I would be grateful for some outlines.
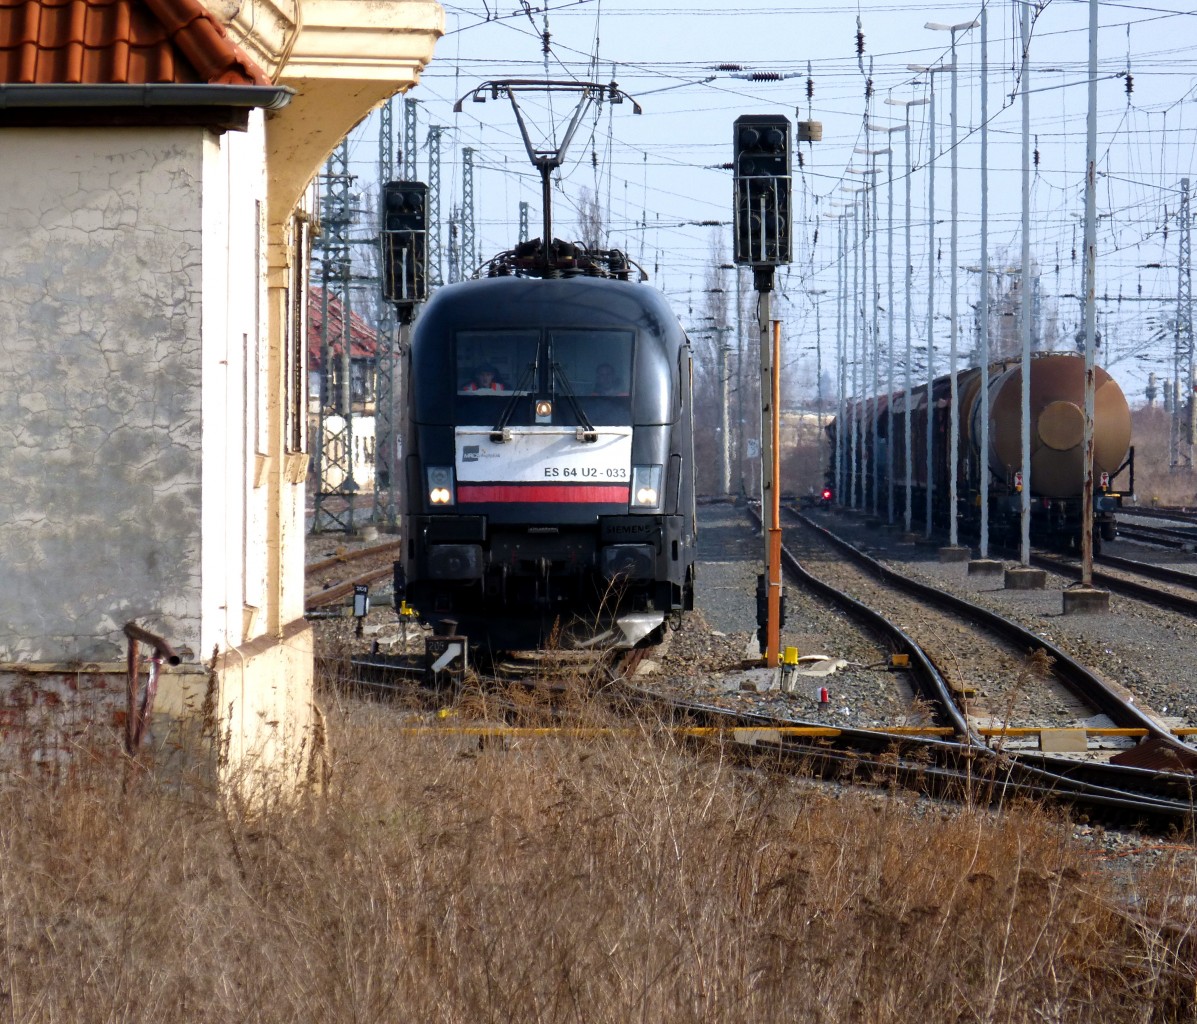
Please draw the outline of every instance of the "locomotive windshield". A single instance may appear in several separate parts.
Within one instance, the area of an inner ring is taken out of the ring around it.
[[[552,360],[569,382],[575,394],[582,396],[626,396],[630,395],[633,345],[633,333],[628,331],[589,329],[564,329],[549,331],[549,342]]]
[[[537,390],[537,362],[539,343],[539,331],[461,331],[457,336],[455,369],[458,393],[472,395],[526,393]]]
[[[474,399],[507,397],[509,404],[519,396],[566,398],[565,403],[558,403],[556,416],[572,416],[582,424],[626,422],[632,390],[635,331],[595,328],[465,330],[457,332],[454,367],[456,392],[465,403],[458,412],[467,419],[478,416],[483,406],[474,406]],[[493,411],[499,404],[487,402],[484,407]],[[511,405],[508,416],[523,406]]]

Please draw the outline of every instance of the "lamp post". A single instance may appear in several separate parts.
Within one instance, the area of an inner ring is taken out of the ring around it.
[[[1031,12],[1025,3],[1020,12],[1020,20],[1022,51],[1021,73],[1022,155],[1022,173],[1021,190],[1022,196],[1021,297],[1021,327],[1022,355],[1020,375],[1021,379],[1021,529],[1020,563],[1023,568],[1030,568],[1031,469],[1030,462],[1030,363],[1031,359],[1030,244],[1030,112],[1029,99],[1030,73],[1029,56]]]
[[[960,433],[957,367],[958,335],[957,255],[958,239],[958,183],[957,75],[956,42],[958,32],[974,28],[979,22],[973,21],[949,25],[933,22],[926,23],[926,29],[951,32],[951,212],[950,235],[950,431],[949,544],[952,548],[958,547],[958,478]]]
[[[846,355],[845,234],[846,209],[837,214],[824,216],[833,217],[838,221],[837,248],[837,302],[836,353],[837,357],[836,388],[837,393],[835,450],[833,454],[834,472],[834,500],[842,505],[844,474],[844,421],[846,413]]]
[[[982,293],[980,329],[981,418],[980,453],[978,471],[980,478],[980,559],[987,560],[989,556],[989,436],[990,432],[989,413],[989,298],[988,223],[988,138],[987,59],[988,29],[987,6],[983,5],[980,18],[981,34],[981,271]]]
[[[905,486],[905,509],[904,526],[907,533],[912,532],[912,467],[913,463],[911,426],[912,378],[912,330],[911,301],[913,269],[911,255],[911,186],[912,170],[909,110],[911,106],[926,105],[929,101],[925,98],[902,100],[887,99],[886,104],[904,107],[905,119],[903,127],[905,135],[905,293],[905,382],[904,405],[905,417],[904,448]]]
[[[894,521],[894,453],[893,436],[894,360],[894,336],[893,209],[893,146],[887,146],[883,151],[887,156],[887,302],[888,346],[886,427],[886,439],[887,522],[892,525]],[[866,124],[866,131],[883,132],[887,135],[908,129],[906,125],[885,126]]]
[[[871,310],[871,356],[872,378],[867,406],[870,410],[872,433],[871,451],[873,456],[872,460],[870,493],[870,510],[874,516],[879,515],[880,489],[880,420],[877,412],[880,395],[880,363],[879,300],[877,239],[878,229],[878,210],[876,198],[878,170],[875,161],[876,156],[888,153],[888,149],[857,148],[853,152],[869,156],[872,166],[867,170],[857,172],[852,168],[847,168],[850,173],[868,174],[871,178],[867,200],[871,211],[872,285],[867,289],[868,301]]]
[[[1086,272],[1085,337],[1084,450],[1081,542],[1082,554],[1082,586],[1093,589],[1093,553],[1094,443],[1096,318],[1095,307],[1096,235],[1095,195],[1096,191],[1096,145],[1098,0],[1090,0],[1089,9],[1088,99],[1087,114],[1087,164],[1085,198],[1085,268]],[[1190,402],[1193,402],[1190,364],[1189,384]]]
[[[815,346],[816,360],[816,390],[817,424],[820,437],[822,432],[824,401],[822,378],[821,345],[821,329],[820,306],[819,298],[827,293],[827,289],[806,289],[806,294],[813,297],[814,301],[816,324],[816,342]]]
[[[849,506],[855,510],[857,504],[858,435],[860,420],[860,373],[859,358],[861,346],[861,313],[858,302],[862,287],[863,268],[861,258],[860,232],[861,208],[859,203],[853,203],[853,283],[850,297],[852,301],[852,387],[854,402],[851,416],[848,455],[849,484]],[[850,188],[841,185],[841,191],[852,194],[864,192],[865,188]]]
[[[932,534],[934,457],[933,432],[934,330],[935,176],[936,155],[934,75],[954,69],[954,65],[933,67],[910,64],[907,69],[928,75],[929,96],[928,228],[927,364],[926,427],[926,475],[925,534],[929,539]]]

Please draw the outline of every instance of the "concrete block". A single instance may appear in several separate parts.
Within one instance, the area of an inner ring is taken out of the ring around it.
[[[968,561],[971,555],[971,550],[967,547],[956,545],[958,546],[943,546],[938,549],[938,558],[941,563],[960,562]]]
[[[1040,733],[1040,750],[1044,752],[1085,752],[1088,748],[1087,735],[1085,729],[1073,728],[1063,728],[1059,729],[1043,729]]]
[[[1109,611],[1109,592],[1089,587],[1079,587],[1064,590],[1063,595],[1063,614],[1105,613]]]
[[[1024,590],[1030,590],[1043,589],[1046,582],[1046,570],[1020,566],[1005,570],[1004,579],[1005,589]]]
[[[1002,574],[1004,570],[1004,563],[999,560],[985,558],[971,559],[968,564],[968,575],[973,576],[997,576]]]

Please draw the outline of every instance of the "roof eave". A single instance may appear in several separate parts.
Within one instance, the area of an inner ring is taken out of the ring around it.
[[[0,83],[0,109],[135,108],[189,107],[260,108],[267,110],[278,110],[286,106],[296,91],[286,86],[245,86],[218,84],[187,84],[165,83],[139,84],[58,84]]]

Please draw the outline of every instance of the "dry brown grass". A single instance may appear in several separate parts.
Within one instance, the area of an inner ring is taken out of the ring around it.
[[[1189,467],[1174,469],[1170,467],[1170,426],[1171,414],[1159,406],[1139,408],[1133,411],[1132,430],[1136,466],[1135,487],[1140,504],[1147,506],[1155,504],[1172,506],[1197,504],[1197,474]],[[1122,486],[1126,486],[1125,476],[1117,482]]]
[[[740,1022],[1177,1021],[1194,1019],[1191,951],[1154,919],[1190,927],[1197,881],[1165,854],[1154,872],[1100,872],[1064,823],[1036,807],[1007,809],[999,819],[975,809],[946,809],[903,794],[857,793],[731,765],[718,748],[682,749],[661,724],[645,724],[639,734],[481,744],[475,738],[402,734],[392,706],[329,697],[334,764],[328,793],[294,808],[280,802],[251,817],[194,785],[134,784],[101,770],[51,786],[10,775],[0,789],[0,1021],[417,1021]],[[592,704],[580,710],[588,725],[609,721],[604,710]],[[1130,914],[1130,896],[1156,917]]]

